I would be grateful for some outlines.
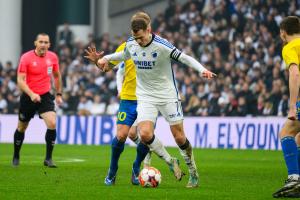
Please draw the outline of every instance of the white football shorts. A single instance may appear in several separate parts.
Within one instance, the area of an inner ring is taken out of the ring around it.
[[[151,121],[156,124],[156,121],[159,111],[166,120],[171,125],[180,124],[183,120],[183,114],[182,110],[181,103],[180,101],[168,102],[163,104],[151,103],[153,102],[138,101],[137,110],[138,115],[137,118],[137,122],[139,123],[143,121]]]

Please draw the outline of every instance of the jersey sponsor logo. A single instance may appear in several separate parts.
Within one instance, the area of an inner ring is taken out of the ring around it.
[[[158,54],[157,52],[152,52],[152,56],[153,58],[157,58]]]
[[[52,72],[53,66],[48,66],[47,69],[47,74],[52,74]]]
[[[144,67],[138,66],[138,69],[152,69],[152,67]]]
[[[137,53],[135,52],[134,51],[133,56],[137,56]]]
[[[126,112],[118,112],[118,115],[117,116],[119,121],[124,121],[125,120],[127,115]]]
[[[154,61],[142,61],[134,60],[134,64],[140,69],[152,69],[153,67],[154,65],[155,67],[156,62]]]

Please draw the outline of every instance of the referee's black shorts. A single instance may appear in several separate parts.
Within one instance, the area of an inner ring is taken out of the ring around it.
[[[55,106],[54,101],[55,97],[50,93],[48,92],[40,96],[41,98],[41,102],[34,103],[31,99],[27,94],[23,93],[20,98],[19,116],[19,120],[23,122],[29,122],[34,116],[37,111],[40,116],[43,113],[51,111],[54,111],[55,113]]]

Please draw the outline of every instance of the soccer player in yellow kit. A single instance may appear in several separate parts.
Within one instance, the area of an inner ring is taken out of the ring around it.
[[[283,187],[281,188],[272,195],[276,198],[287,197],[300,197],[300,190],[299,167],[299,161],[296,140],[295,142],[295,138],[300,129],[299,113],[297,113],[297,109],[299,110],[300,108],[297,102],[297,100],[299,93],[299,87],[300,75],[299,71],[300,51],[300,19],[295,16],[288,16],[281,22],[280,27],[280,36],[285,45],[282,51],[282,56],[289,72],[289,82],[290,100],[289,107],[288,118],[280,132],[280,136],[282,148],[283,153],[288,172],[288,177]]]
[[[117,117],[117,132],[116,136],[112,139],[112,152],[110,165],[109,170],[104,182],[107,185],[114,185],[118,168],[118,164],[119,158],[124,149],[124,145],[126,140],[129,134],[130,139],[137,144],[140,142],[137,132],[137,125],[135,121],[137,117],[137,113],[136,109],[137,107],[136,86],[136,73],[135,66],[131,58],[123,62],[116,61],[112,61],[109,63],[115,66],[118,65],[120,71],[124,71],[124,79],[121,84],[118,77],[118,86],[122,85],[120,96],[120,102],[119,111]],[[154,151],[160,158],[164,159],[169,166],[171,171],[173,172],[177,180],[181,180],[181,179],[184,174],[181,170],[179,166],[179,160],[170,156],[170,155],[163,146],[163,144],[159,141],[160,148],[158,148]],[[89,51],[86,51],[87,55],[89,55],[85,57],[96,64],[95,59],[88,56],[92,56],[100,58],[100,56],[92,55],[96,51],[89,47]],[[133,185],[139,185],[138,177],[132,173],[131,181]],[[126,43],[124,42],[117,48],[116,53],[124,50]],[[149,165],[149,161],[145,163]],[[137,147],[137,151],[139,150]]]

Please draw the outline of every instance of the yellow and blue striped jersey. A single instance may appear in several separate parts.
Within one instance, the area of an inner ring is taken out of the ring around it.
[[[121,100],[137,100],[136,93],[136,71],[134,63],[132,59],[129,59],[123,62],[126,64],[124,65],[125,69],[125,77],[122,86],[120,97]],[[119,52],[124,50],[126,45],[126,42],[124,42],[117,48],[116,52]],[[116,65],[120,63],[120,61],[109,61],[113,64]]]

